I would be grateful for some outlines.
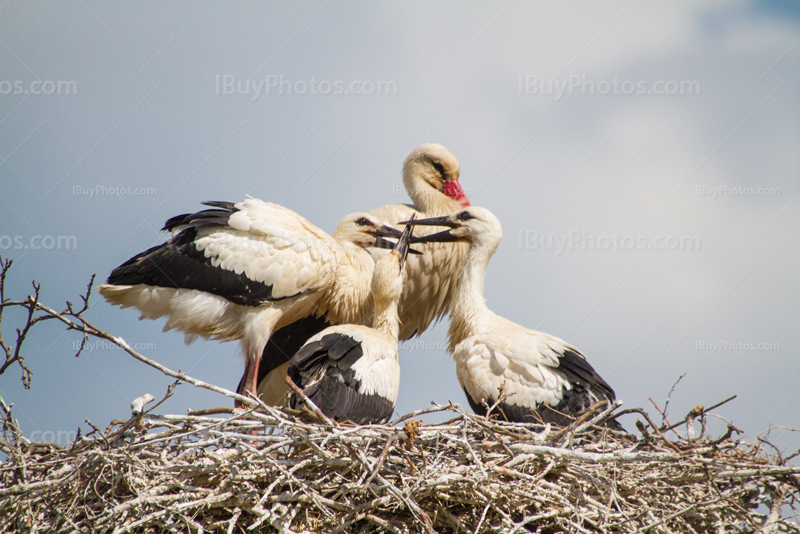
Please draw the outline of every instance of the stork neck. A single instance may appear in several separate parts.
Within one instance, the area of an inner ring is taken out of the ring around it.
[[[379,300],[375,305],[375,312],[373,328],[388,338],[392,343],[397,344],[399,336],[400,318],[399,320],[398,305],[399,299],[397,300]]]
[[[360,246],[348,243],[342,246],[346,254],[337,264],[334,287],[328,300],[327,313],[331,321],[335,324],[368,324],[372,316],[372,300],[370,290],[370,282],[374,266],[374,261],[368,252]]]
[[[484,296],[484,281],[486,269],[490,259],[496,248],[496,244],[474,242],[469,249],[463,271],[460,274],[450,313],[451,319],[449,331],[449,342],[451,352],[458,343],[468,336],[482,331],[487,324],[487,320],[492,314],[486,304]]]
[[[404,169],[403,179],[406,190],[411,199],[415,208],[429,217],[447,215],[463,208],[463,205],[458,201],[454,200],[431,186],[419,173],[420,171],[415,164]]]

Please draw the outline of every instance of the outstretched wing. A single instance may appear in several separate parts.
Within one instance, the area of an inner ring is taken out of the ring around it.
[[[237,304],[256,307],[267,301],[280,300],[323,288],[332,282],[335,265],[335,250],[338,245],[326,234],[297,214],[283,207],[254,199],[249,199],[241,203],[211,202],[205,203],[216,208],[174,217],[167,221],[164,229],[174,232],[169,240],[132,258],[112,271],[106,283],[117,286],[133,286],[139,284],[161,287],[199,290],[223,297]]]

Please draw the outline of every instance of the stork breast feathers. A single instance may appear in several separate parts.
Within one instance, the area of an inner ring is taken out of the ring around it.
[[[520,335],[513,333],[505,335],[485,335],[469,337],[455,347],[454,354],[457,360],[462,358],[469,367],[478,365],[485,368],[495,376],[513,380],[521,380],[533,386],[542,386],[553,379],[553,371],[560,366],[560,357],[566,349],[561,341],[548,335],[534,335],[534,331],[528,331]]]

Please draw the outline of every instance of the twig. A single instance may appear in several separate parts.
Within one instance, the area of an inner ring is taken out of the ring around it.
[[[445,411],[451,411],[459,407],[459,405],[451,403],[447,405],[435,405],[431,407],[414,411],[399,417],[386,424],[389,426],[394,426],[409,419],[417,417],[420,415]]]
[[[288,375],[285,380],[295,394],[299,396],[317,417],[326,424],[330,426],[337,426],[339,425],[326,416],[305,394],[292,380]]]
[[[732,396],[711,406],[711,407],[704,409],[704,412],[707,413],[733,400],[737,398],[737,395],[732,395]],[[683,420],[668,427],[663,429],[662,431],[665,432],[672,430],[686,423],[686,419]]]
[[[382,453],[375,465],[375,466],[372,472],[363,485],[369,489],[372,481],[378,473],[383,465],[389,450],[391,446],[397,438],[397,434],[391,434],[385,445]]]
[[[667,417],[668,406],[671,399],[671,395],[675,390],[680,381],[686,376],[686,372],[685,374],[680,375],[670,389],[667,396],[663,412],[661,412],[662,416],[662,427],[670,424]],[[653,402],[654,406],[656,404]],[[659,408],[656,406],[657,410]]]
[[[628,413],[637,413],[643,416],[648,423],[665,444],[680,454],[681,450],[676,445],[665,438],[659,429],[651,419],[647,413],[643,410],[639,408],[634,408],[621,411],[618,415],[622,415]]]
[[[216,408],[210,408],[198,410],[189,410],[187,415],[198,416],[210,415],[223,414],[230,414],[234,413],[234,408],[228,407],[220,407]]]

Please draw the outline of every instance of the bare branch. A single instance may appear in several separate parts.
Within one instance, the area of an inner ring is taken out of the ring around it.
[[[727,421],[727,432],[715,438],[709,436],[704,419],[733,396],[707,409],[699,405],[680,423],[670,426],[666,412],[675,383],[665,403],[659,427],[642,408],[617,411],[621,403],[598,403],[565,428],[529,423],[510,423],[466,413],[458,405],[434,406],[399,417],[389,425],[338,425],[325,416],[293,382],[288,385],[308,406],[301,411],[277,408],[172,370],[135,352],[124,340],[100,329],[84,318],[94,280],[90,281],[78,307],[69,302],[61,313],[40,302],[40,287],[34,283],[33,294],[22,301],[7,300],[3,285],[11,261],[0,261],[0,321],[7,306],[26,309],[26,320],[12,345],[0,340],[5,358],[1,373],[13,365],[23,366],[23,380],[31,381],[20,349],[36,324],[54,319],[82,337],[81,349],[90,337],[108,340],[138,360],[175,379],[157,404],[150,395],[140,399],[129,418],[112,421],[105,431],[87,421],[92,430],[68,447],[26,441],[2,397],[0,407],[3,429],[0,449],[7,457],[0,469],[0,516],[9,527],[47,534],[64,531],[87,532],[203,531],[244,532],[264,529],[285,532],[353,532],[377,530],[392,532],[476,532],[563,531],[588,532],[719,532],[740,524],[745,530],[800,532],[791,518],[780,515],[784,505],[800,503],[800,466],[789,465],[780,455],[767,454],[765,437],[753,444],[730,439],[738,429]],[[183,381],[247,404],[248,410],[209,408],[184,415],[166,415],[153,413]],[[637,413],[643,439],[596,425],[626,413]],[[700,416],[703,430],[694,440],[667,441],[663,433]],[[413,417],[444,410],[453,416],[442,423],[424,425]],[[505,397],[503,393],[487,411],[491,414]]]

